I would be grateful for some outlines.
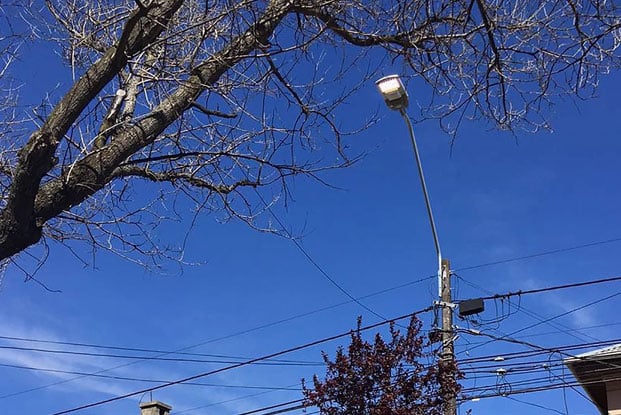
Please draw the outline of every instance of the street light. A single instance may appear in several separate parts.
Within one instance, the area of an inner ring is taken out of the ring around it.
[[[390,75],[377,80],[376,84],[380,92],[389,108],[402,111],[406,109],[408,105],[408,95],[398,75]]]
[[[456,306],[451,302],[450,279],[450,268],[449,261],[442,259],[439,242],[423,172],[412,124],[406,112],[408,104],[408,95],[398,75],[389,75],[376,81],[377,87],[389,108],[399,111],[407,124],[416,161],[421,184],[438,259],[438,300],[433,304],[442,307],[442,358],[454,362],[454,355],[452,313],[452,307]],[[449,391],[446,396],[447,404],[444,415],[456,415],[456,397]]]
[[[390,109],[398,110],[406,122],[409,132],[418,170],[419,176],[424,197],[438,259],[438,297],[442,298],[442,257],[437,232],[425,181],[421,162],[413,128],[411,121],[406,111],[409,102],[408,95],[400,78],[399,75],[388,75],[376,81],[376,85],[385,102]]]

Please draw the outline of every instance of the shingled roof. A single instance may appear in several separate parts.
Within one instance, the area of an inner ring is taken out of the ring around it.
[[[565,363],[599,410],[602,415],[608,414],[608,399],[606,387],[606,382],[613,380],[621,380],[621,343],[615,345],[591,351],[566,359]]]

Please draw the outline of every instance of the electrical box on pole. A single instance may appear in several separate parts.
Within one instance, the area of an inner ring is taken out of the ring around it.
[[[458,309],[459,316],[462,317],[480,313],[484,311],[484,303],[483,299],[479,298],[477,299],[472,299],[466,300],[459,302]]]

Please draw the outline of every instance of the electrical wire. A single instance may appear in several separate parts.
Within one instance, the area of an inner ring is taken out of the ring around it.
[[[542,321],[532,324],[510,333],[505,336],[506,337],[512,336],[540,325],[575,312],[594,305],[621,295],[621,292],[617,292],[605,297],[588,303],[578,307],[572,309]],[[465,353],[486,345],[494,341],[495,340],[491,340],[475,346],[465,350],[458,353]],[[541,289],[538,289],[537,292],[541,292]],[[500,340],[501,338],[497,339]]]
[[[557,287],[549,287],[544,289],[531,290],[528,292],[523,292],[519,295],[522,295],[532,293],[540,292],[543,290],[547,290],[545,291],[556,288]],[[564,288],[565,288],[568,286],[566,285],[564,286],[558,286]],[[513,295],[513,294],[517,295],[518,294],[512,293],[509,294]],[[527,328],[523,329],[524,330]]]
[[[556,288],[554,287],[550,287],[543,289],[531,290],[527,292],[523,292],[519,295],[523,295],[533,293],[540,292],[543,290],[548,290],[551,288]],[[535,326],[542,323],[541,322],[534,325],[525,328],[520,331],[522,331]],[[237,364],[250,364],[248,363],[240,362],[233,365],[234,366]],[[479,347],[488,343],[484,343],[482,344],[471,349],[470,350],[474,349],[474,348]],[[515,293],[509,293],[505,295],[518,295]],[[571,310],[568,312],[563,314],[567,314],[570,312],[577,311],[575,310]],[[589,304],[583,307],[585,307],[593,304]],[[15,396],[15,394],[11,394],[10,396]],[[559,286],[564,288],[567,286]],[[557,318],[561,316],[557,316],[553,318]],[[511,335],[515,334],[516,333],[512,333]],[[599,302],[600,300],[596,301]]]
[[[612,282],[621,281],[621,277],[616,276],[614,277],[603,278],[599,279],[559,285],[528,290],[520,290],[503,294],[495,294],[479,298],[483,300],[506,299],[515,296],[521,296],[527,294],[533,294],[565,289],[595,285]],[[550,323],[549,319],[544,321],[540,321],[540,323]]]
[[[255,358],[242,362],[183,378],[163,384],[116,396],[54,413],[51,415],[61,415],[78,411],[139,395],[201,378],[255,363],[260,361],[277,357],[331,341],[350,335],[352,331],[348,331],[336,335],[313,341],[302,345],[296,346],[266,355]],[[389,320],[384,320],[380,322],[362,327],[357,330],[364,331],[379,327],[386,324],[412,317],[425,312],[431,311],[434,307],[427,307],[427,308]]]
[[[559,322],[547,322],[547,324],[552,327],[581,341],[585,341],[583,337],[587,337],[593,340],[600,340],[592,336],[582,333],[582,330],[574,330],[567,326]],[[538,321],[543,321],[545,318],[537,313],[528,309],[520,304],[516,310],[525,314]],[[462,277],[458,276],[456,277],[469,285],[484,292],[492,297],[494,294],[490,291],[467,280]],[[571,331],[577,331],[580,335],[575,334]]]
[[[104,349],[125,351],[142,352],[170,355],[172,354],[179,355],[206,357],[228,359],[247,360],[249,357],[215,354],[199,353],[195,353],[176,351],[170,351],[154,349],[121,346],[107,345],[66,341],[62,341],[24,337],[0,335],[0,340],[7,340],[32,343],[38,343],[71,346],[98,349]],[[310,364],[321,364],[323,363],[297,360],[275,359],[271,362]],[[139,356],[131,356],[138,359],[144,359]],[[115,356],[103,356],[106,357],[117,357]],[[148,359],[149,357],[144,358]]]
[[[487,333],[482,333],[470,333],[472,334],[481,335],[489,337],[496,341],[503,341],[527,346],[536,349],[553,353],[557,353],[565,356],[571,359],[599,363],[605,366],[608,366],[616,371],[613,373],[618,373],[621,368],[621,365],[616,364],[606,360],[604,358],[596,356],[590,356],[586,357],[582,356],[578,356],[559,350],[544,347],[528,342],[511,338],[507,336],[499,337],[491,335]],[[595,404],[591,399],[583,395],[588,400]],[[579,384],[584,385],[584,380]]]
[[[324,307],[261,325],[251,328],[208,340],[203,341],[168,352],[163,352],[157,356],[165,356],[171,354],[175,354],[198,347],[247,334],[267,328],[272,327],[301,318],[339,307],[354,302],[351,300]],[[93,372],[89,374],[82,375],[23,390],[3,395],[0,396],[0,400],[24,394],[75,381],[91,375],[93,376],[129,366],[143,362],[142,360],[136,360],[131,362],[125,363]],[[435,274],[406,283],[362,296],[360,299],[368,298],[374,296],[397,289],[403,288],[407,286],[426,281],[436,277]]]
[[[302,403],[304,400],[304,398],[300,399],[298,399],[278,404],[276,404],[257,409],[256,409],[238,414],[239,415],[250,415],[267,410],[278,408],[289,405]],[[296,409],[300,409],[304,407],[304,405],[298,405],[294,408]],[[288,410],[295,410],[292,408],[288,408]]]
[[[557,413],[561,415],[567,415],[567,413],[562,412],[553,408],[548,407],[543,405],[525,401],[509,396],[506,397],[506,398],[513,401],[527,405],[535,407],[546,410]]]
[[[482,393],[478,395],[471,395],[457,400],[462,402],[474,399],[479,399],[520,394],[547,391],[573,386],[577,387],[582,386],[587,386],[595,383],[599,383],[601,381],[589,381],[579,382],[575,381],[571,382],[563,381],[562,382],[545,384],[519,389],[514,389],[507,393]],[[621,377],[612,377],[606,380],[612,382],[621,380]]]
[[[496,294],[485,297],[481,297],[482,300],[501,299],[528,294],[532,294],[553,291],[557,290],[587,286],[617,281],[621,281],[621,277],[611,277],[600,279],[560,285],[528,290],[520,290],[503,294]]]
[[[197,410],[215,406],[237,401],[266,394],[274,391],[264,391],[266,392],[254,393],[256,394],[246,395],[242,396],[217,402],[213,402],[209,404],[203,405],[197,407],[186,409],[179,411],[174,411],[174,415],[196,411]],[[295,384],[291,386],[296,386]]]
[[[459,360],[460,363],[479,363],[493,361],[504,361],[513,359],[528,358],[532,358],[546,353],[560,351],[576,350],[598,348],[609,346],[621,343],[621,338],[617,338],[605,341],[574,344],[559,346],[552,348],[543,348],[540,346],[535,350],[512,352],[501,354],[494,354]],[[458,329],[473,335],[485,335],[482,333],[478,333],[472,330]],[[530,343],[524,341],[523,344],[530,347]],[[517,341],[514,337],[513,340]]]
[[[611,323],[607,323],[582,327],[578,328],[571,328],[561,331],[565,334],[569,334],[570,332],[587,330],[592,329],[597,329],[601,328],[617,326],[621,325],[621,322],[615,322]],[[545,336],[558,333],[558,331],[549,331],[545,332],[540,332],[522,336],[519,337],[521,338],[538,337]]]
[[[561,349],[566,349],[564,350],[590,347],[601,344],[588,343],[590,344],[584,344],[577,344],[560,346],[549,350],[554,351]],[[563,365],[562,360],[560,360],[558,364],[551,362],[548,369],[529,370],[529,373],[543,372],[547,375],[541,379],[546,380],[548,379],[547,373],[555,366]],[[251,411],[251,413],[259,412],[277,407],[285,406],[291,403],[290,401],[283,403],[269,406]],[[522,358],[529,358],[534,353],[540,355],[548,352],[546,351],[537,350],[536,352],[529,352],[529,356],[522,352]],[[178,412],[176,412],[177,414],[189,412],[209,406],[213,406],[214,404],[188,409]],[[278,412],[284,412],[292,410],[301,409],[299,405],[282,410]],[[538,363],[531,360],[528,363],[530,367],[533,367],[533,363]],[[513,356],[513,358],[520,357],[518,356],[514,356],[517,353],[511,353],[506,356]],[[510,370],[511,374],[515,374],[517,371]],[[529,368],[517,368],[525,371]],[[465,360],[458,362],[460,366]],[[516,363],[516,365],[525,365],[522,363]],[[468,377],[469,371],[466,371],[466,377]],[[503,367],[507,368],[507,364],[503,364]],[[610,339],[609,343],[613,343],[614,341]],[[495,378],[498,376],[488,376]],[[619,339],[615,340],[619,342]]]
[[[280,409],[273,411],[267,412],[260,415],[275,415],[288,412],[305,408],[305,404],[301,404],[290,407],[281,409]]]
[[[178,362],[201,363],[211,363],[234,364],[248,360],[248,358],[241,358],[234,360],[197,359],[183,358],[170,358],[154,356],[144,356],[98,353],[38,348],[1,345],[0,349],[37,352],[42,353],[57,354],[77,356],[99,357],[121,359],[138,359],[146,361],[159,361]],[[257,362],[256,365],[277,366],[324,366],[324,363],[318,362],[290,362],[267,361],[263,362]]]
[[[612,344],[621,341],[621,338],[604,342],[565,345],[552,348],[546,348],[525,343],[531,347],[536,347],[537,351],[517,352],[496,355],[484,356],[477,358],[481,361],[490,360],[494,356],[506,356],[510,359],[514,358],[529,359],[526,363],[515,363],[516,367],[520,370],[507,369],[507,375],[521,375],[521,371],[530,374],[545,373],[546,376],[535,378],[527,379],[517,382],[510,382],[514,388],[527,386],[532,387],[550,383],[550,378],[549,374],[554,367],[564,366],[564,361],[561,359],[535,362],[531,359],[533,355],[541,355],[545,354],[556,353],[560,350],[571,350],[582,349],[605,344]],[[294,404],[302,403],[304,399],[300,399],[271,405],[248,411],[237,415],[247,415],[254,414],[272,409],[279,408],[277,413],[287,412],[299,409],[303,409],[305,405],[296,405],[283,408],[282,407]],[[464,390],[469,393],[479,393],[483,391],[496,388],[497,384],[490,385],[488,384],[474,388]],[[177,414],[189,412],[205,407],[204,406],[176,412]],[[543,362],[549,362],[546,368],[542,368],[532,369]],[[494,376],[487,376],[487,378],[497,378],[496,371],[484,370],[488,373],[494,373]],[[459,366],[468,361],[475,361],[475,359],[465,359],[458,362]],[[506,369],[509,365],[504,361],[496,362]],[[492,367],[487,365],[474,368],[478,370]],[[465,372],[467,378],[471,371],[467,370]],[[561,377],[556,376],[557,379],[567,382]],[[272,412],[260,414],[265,415],[272,414]],[[606,375],[606,372],[602,372],[601,375]],[[517,367],[517,365],[521,365],[525,367]],[[573,388],[571,384],[566,385]],[[614,369],[606,369],[610,371]]]
[[[183,358],[167,358],[155,356],[142,356],[109,354],[33,348],[0,345],[0,349],[8,349],[49,353],[115,358],[149,360],[182,362],[203,363],[228,363],[226,364],[238,363],[238,361],[222,360],[189,359]],[[222,358],[228,358],[240,360],[246,360],[248,358],[223,355],[192,353],[188,353],[116,346],[109,346],[86,343],[54,341],[10,336],[0,336],[0,339],[16,340],[21,341],[46,343],[77,346],[118,350],[139,351],[164,354],[179,354],[195,356],[202,356]],[[482,299],[494,299],[538,293],[561,289],[573,288],[621,280],[621,276],[602,279],[554,286],[530,290],[523,290],[501,294],[495,294]],[[256,364],[265,365],[290,365],[313,366],[323,365],[323,363],[303,361],[281,360],[275,360],[272,362],[260,362]]]
[[[46,368],[18,365],[0,363],[0,367],[4,367],[11,368],[29,370],[43,372],[47,372],[64,374],[81,375],[92,377],[128,381],[152,383],[168,383],[170,380],[128,377],[115,375],[101,375],[103,374],[94,375],[84,372],[64,370],[50,368]],[[255,389],[279,391],[301,391],[301,388],[285,387],[258,386],[246,385],[232,385],[196,382],[187,382],[182,385],[197,386],[202,386],[222,388],[247,389]]]
[[[255,394],[249,395],[247,395],[235,398],[208,404],[196,407],[185,409],[179,411],[175,411],[174,414],[175,415],[191,412],[201,409],[211,407],[222,404],[245,399],[252,397],[254,397],[268,393],[269,392],[264,392],[262,393]]]
[[[165,356],[169,354],[175,354],[208,344],[232,338],[271,327],[342,306],[356,301],[351,300],[320,308],[286,318],[261,325],[248,329],[232,333],[227,335],[193,344],[170,352],[162,352],[161,356]],[[533,254],[504,259],[500,260],[457,269],[454,271],[463,271],[507,263],[569,251],[594,246],[621,241],[621,237],[575,246],[545,251]],[[18,395],[51,387],[81,379],[87,374],[73,378],[67,379],[5,395],[0,396],[1,399]],[[364,299],[432,279],[437,277],[435,274],[403,284],[362,296],[357,299],[359,300]],[[103,373],[129,366],[141,362],[141,360],[126,363],[94,372],[90,374],[94,376]]]
[[[322,276],[347,297],[365,310],[377,317],[381,320],[385,320],[386,318],[373,310],[351,294],[332,277],[327,273],[325,269],[321,266],[319,264],[293,235],[287,230],[284,224],[265,200],[259,192],[255,188],[255,192],[267,210],[285,233],[287,237],[310,263],[317,269]]]
[[[463,271],[485,267],[496,265],[538,257],[594,246],[621,241],[620,237],[607,240],[601,241],[564,248],[546,251],[529,255],[510,258],[457,269],[455,271]],[[303,313],[284,319],[245,330],[225,336],[200,343],[179,349],[170,353],[177,353],[217,341],[226,339],[270,327],[300,318],[344,305],[355,301],[351,300],[345,302]],[[51,386],[76,380],[86,376],[85,375],[38,387],[5,396],[0,396],[0,399],[6,397],[31,391],[43,389]],[[359,298],[361,299],[404,287],[412,284],[430,279],[435,278],[435,274],[416,281],[370,294]],[[130,365],[139,362],[137,361],[91,373],[90,375],[95,375]]]
[[[463,267],[454,270],[456,271],[466,271],[514,262],[556,254],[563,253],[575,250],[598,246],[617,242],[621,242],[621,237],[614,238],[576,245],[569,247],[554,249],[522,256],[493,261],[481,264]]]
[[[528,379],[517,382],[508,382],[513,387],[501,393],[499,392],[494,396],[509,398],[509,395],[514,394],[523,393],[525,390],[518,389],[518,387],[527,387],[530,389],[537,390],[550,384],[550,377],[547,373],[546,376]],[[298,400],[289,401],[260,408],[245,412],[239,415],[257,414],[257,413],[276,408],[280,408],[277,413],[287,412],[304,408],[304,405],[296,405],[283,408],[282,407],[296,403],[303,402],[303,398]],[[536,352],[539,354],[546,353],[555,353],[559,350],[566,349],[586,348],[594,344],[578,344],[554,347],[555,348],[542,348]],[[575,392],[584,396],[579,390],[577,390],[575,385],[565,380],[566,374],[561,376],[554,376],[563,383],[552,384],[554,388],[560,389],[564,385],[573,389]],[[497,388],[498,384],[488,384],[470,389],[465,389],[465,393],[480,393],[487,390]],[[558,413],[558,411],[547,407],[539,406],[543,409],[549,409]],[[562,358],[557,365],[564,366]],[[550,372],[550,368],[541,370],[543,372]],[[274,412],[261,413],[261,415],[265,415],[271,414]],[[530,370],[529,374],[541,372]],[[508,365],[503,364],[503,369]],[[529,360],[531,367],[533,362]],[[494,374],[493,378],[499,377]],[[520,401],[520,402],[528,404],[527,402]],[[512,399],[519,401],[517,398]],[[619,342],[619,339],[614,340]],[[460,364],[464,361],[459,361]]]
[[[260,415],[273,415],[307,408],[303,403],[305,399],[298,399],[268,406],[237,414],[238,415],[251,415],[260,413]],[[490,397],[494,396],[503,397],[507,397],[514,394],[526,393],[527,390],[540,391],[542,387],[546,387],[548,385],[540,385],[541,380],[535,380],[537,381],[523,382],[515,385],[518,386],[529,386],[529,389],[511,389],[505,392],[498,392],[491,394],[475,396],[471,396],[461,399],[462,402],[476,397]],[[482,393],[478,391],[483,391],[496,388],[497,385],[484,385],[486,386],[471,390],[466,390],[466,392],[471,393],[471,392]],[[572,386],[564,380],[563,383],[557,384],[552,384],[552,388],[559,388],[563,386]],[[280,408],[276,410],[268,412],[263,412],[275,408]],[[187,412],[191,410],[186,410],[177,413]],[[546,376],[543,380],[549,379]]]
[[[228,388],[249,389],[297,391],[301,390],[300,388],[238,385],[227,385],[197,382],[188,382],[183,385],[189,385]],[[88,373],[45,368],[6,364],[0,364],[0,366],[13,368],[66,374],[89,375]],[[160,380],[109,375],[91,375],[95,377],[118,380],[158,383],[165,383],[170,380]],[[610,344],[619,343],[621,339],[616,339],[611,341],[595,343],[561,346],[553,350],[565,350],[590,347],[599,347]],[[471,373],[492,373],[486,368],[491,368],[494,366],[478,366],[475,370],[461,369],[467,375]],[[527,354],[522,353],[519,357],[515,353],[503,355],[493,355],[496,357],[505,355],[507,359],[533,357],[533,353]],[[216,404],[211,404],[206,406],[203,406],[182,411],[174,411],[178,414],[188,412]],[[475,362],[475,358],[457,362],[461,365],[462,363]],[[480,357],[480,361],[490,360],[492,357]],[[507,367],[512,364],[503,363],[503,367]],[[529,364],[541,363],[530,360]],[[257,395],[256,394],[243,397],[244,398]],[[543,352],[539,351],[534,353],[543,354]],[[513,365],[521,365],[521,363],[516,363]]]

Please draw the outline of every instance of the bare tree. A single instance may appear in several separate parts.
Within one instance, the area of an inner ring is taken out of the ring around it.
[[[151,229],[167,216],[175,216],[175,202],[182,194],[194,203],[196,212],[217,210],[261,228],[254,219],[265,206],[257,188],[262,187],[286,194],[288,177],[298,175],[316,176],[322,169],[347,166],[351,163],[342,140],[347,132],[340,121],[351,93],[378,74],[378,68],[388,59],[403,66],[405,76],[421,78],[429,86],[428,101],[421,101],[417,119],[436,118],[452,133],[464,119],[486,118],[499,127],[535,129],[545,126],[546,106],[558,95],[590,96],[601,74],[618,67],[621,20],[618,3],[606,0],[567,0],[551,2],[508,0],[415,0],[365,2],[360,0],[204,0],[39,0],[16,15],[31,25],[31,35],[57,45],[74,80],[65,93],[49,104],[49,110],[29,112],[30,132],[11,130],[11,140],[2,140],[0,227],[0,259],[10,260],[19,253],[52,240],[64,243],[78,239],[132,258],[145,258],[156,264],[166,254]],[[143,182],[153,182],[153,191],[146,191]],[[11,125],[11,119],[4,117],[4,127]]]

